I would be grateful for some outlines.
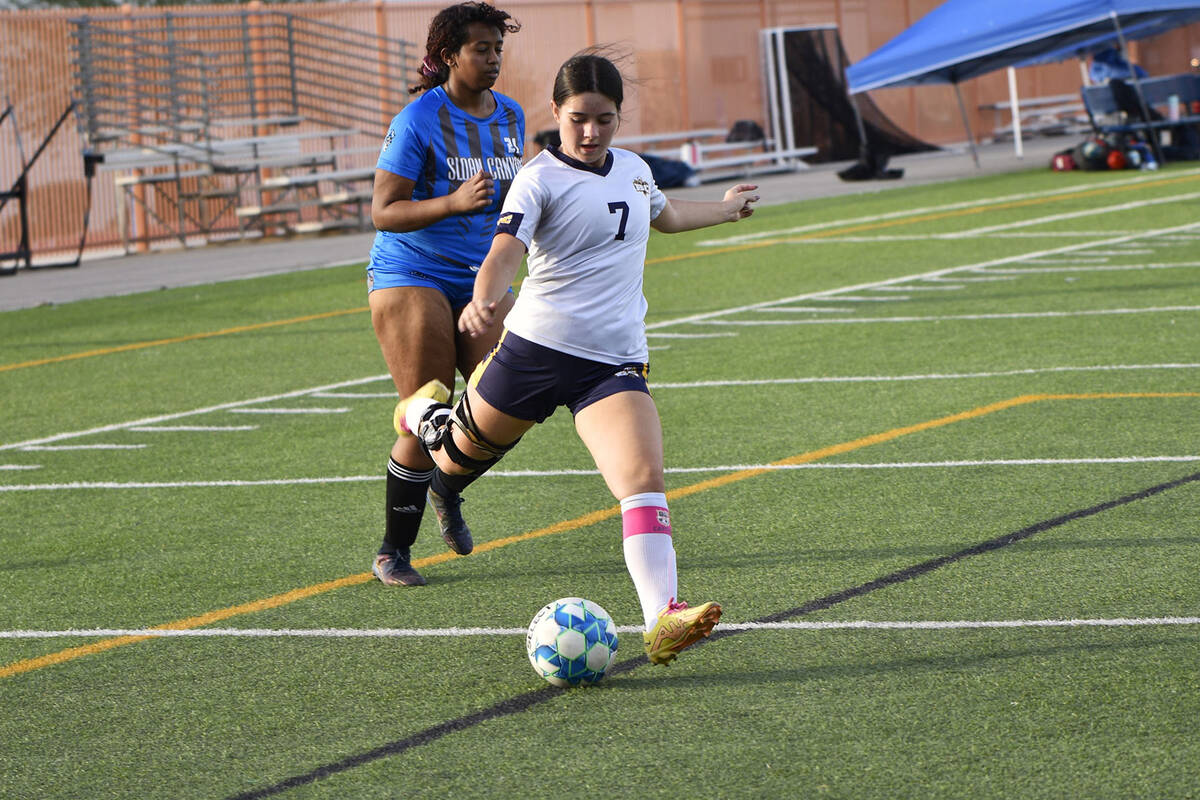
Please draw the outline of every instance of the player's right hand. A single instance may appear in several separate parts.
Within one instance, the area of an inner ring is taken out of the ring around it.
[[[494,179],[486,172],[481,170],[458,187],[450,196],[451,205],[456,213],[467,213],[476,211],[486,206],[491,202],[494,195]]]

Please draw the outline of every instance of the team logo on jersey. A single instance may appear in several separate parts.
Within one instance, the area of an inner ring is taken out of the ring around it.
[[[465,182],[482,170],[497,181],[511,181],[521,166],[520,158],[513,157],[499,157],[491,156],[486,158],[478,157],[447,156],[446,160],[447,176],[450,181]]]
[[[638,177],[633,180],[633,188],[638,192],[648,196],[651,192],[651,186],[644,178]]]
[[[394,140],[395,136],[395,129],[389,129],[387,134],[383,142],[381,149],[381,153],[387,150],[390,145]]]

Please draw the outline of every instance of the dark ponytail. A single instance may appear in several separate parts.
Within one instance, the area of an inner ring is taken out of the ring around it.
[[[617,67],[606,57],[587,51],[569,58],[560,68],[554,83],[552,99],[556,105],[561,106],[572,96],[590,92],[598,93],[612,100],[619,113],[623,100],[623,78]]]

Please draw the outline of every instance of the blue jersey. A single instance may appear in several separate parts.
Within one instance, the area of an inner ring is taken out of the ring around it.
[[[476,118],[454,105],[441,85],[427,91],[407,106],[391,122],[376,167],[414,181],[413,201],[450,194],[482,169],[495,179],[495,192],[491,204],[473,213],[447,217],[419,230],[404,233],[378,232],[371,253],[372,266],[383,269],[390,267],[463,274],[463,270],[477,271],[490,247],[498,214],[514,176],[521,166],[525,127],[524,113],[513,99],[492,91],[497,107],[488,118]]]

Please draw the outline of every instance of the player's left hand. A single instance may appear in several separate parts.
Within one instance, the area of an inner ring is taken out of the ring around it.
[[[755,193],[759,186],[752,184],[739,184],[732,187],[725,193],[724,202],[730,206],[731,215],[729,220],[734,221],[750,216],[753,212],[752,204],[759,201],[760,197]]]
[[[466,333],[472,337],[479,337],[488,331],[495,322],[496,316],[497,302],[486,303],[473,299],[460,313],[457,326],[460,332]]]

